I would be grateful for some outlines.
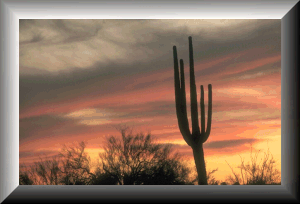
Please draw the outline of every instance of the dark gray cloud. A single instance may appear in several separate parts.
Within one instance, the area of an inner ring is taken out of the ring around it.
[[[262,66],[260,66],[256,68],[244,71],[234,74],[228,74],[223,76],[221,80],[228,81],[234,81],[243,80],[251,78],[255,78],[258,76],[267,75],[281,72],[281,62],[279,59],[279,61]]]
[[[80,134],[84,134],[88,131],[89,133],[93,133],[95,131],[99,131],[100,127],[95,128],[91,129],[85,125],[78,123],[80,120],[76,118],[71,118],[63,117],[55,115],[42,115],[40,116],[20,119],[19,123],[20,133],[19,135],[20,141],[24,142],[26,140],[33,140],[39,138],[45,138],[50,137],[54,139],[63,136],[72,137],[72,135]]]
[[[46,137],[52,137],[56,135],[54,131],[58,131],[61,127],[69,127],[70,125],[74,125],[75,127],[75,120],[71,120],[60,117],[49,115],[41,115],[41,116],[26,118],[20,119],[19,124],[19,130],[20,134],[19,135],[20,141],[22,141],[26,139],[35,139],[41,137],[41,136]]]
[[[233,147],[241,146],[245,144],[251,144],[260,141],[260,140],[252,138],[248,138],[250,139],[243,139],[229,140],[217,141],[209,142],[204,144],[204,147],[210,149],[219,149]]]
[[[122,93],[127,84],[122,83],[122,78],[128,78],[136,74],[164,70],[173,66],[172,53],[172,46],[176,45],[178,49],[178,55],[184,59],[187,65],[188,51],[187,37],[192,34],[193,38],[195,61],[206,60],[249,49],[259,46],[268,48],[266,54],[270,54],[280,52],[280,20],[242,21],[238,23],[229,22],[228,27],[207,21],[198,24],[186,23],[174,20],[170,21],[150,20],[81,20],[20,20],[20,109],[30,106],[46,103],[63,101],[65,99],[75,100],[84,97],[90,98],[109,93]],[[232,63],[232,59],[219,65],[209,69],[199,71],[202,77],[212,73],[216,73]],[[133,89],[141,89],[161,82],[153,81],[135,85]],[[249,57],[243,56],[238,59],[233,59],[237,62],[251,60],[257,56],[253,55]],[[172,75],[167,80],[173,81]]]
[[[148,116],[146,117],[159,116],[166,116],[175,114],[175,104],[174,102],[166,101],[153,101],[155,102],[151,102],[139,104],[124,105],[116,106],[110,106],[108,103],[107,106],[95,107],[93,108],[103,108],[109,111],[118,113],[119,112],[125,112],[126,113],[119,116],[116,116],[116,118],[136,118],[143,117]]]
[[[115,118],[138,118],[148,116],[146,117],[159,116],[170,116],[175,117],[176,114],[175,103],[171,101],[159,101],[155,102],[150,102],[141,104],[127,105],[116,106],[110,107],[108,103],[107,106],[102,106],[98,108],[104,108],[113,112],[121,112],[126,110],[126,114],[120,116]],[[213,105],[215,113],[225,111],[240,110],[242,109],[247,110],[251,110],[251,109],[255,110],[259,109],[268,108],[266,104],[255,103],[239,101],[228,101],[224,102],[214,102]],[[190,104],[188,104],[187,112],[189,117],[190,114]],[[208,103],[204,103],[207,110]],[[250,118],[245,118],[246,120]],[[93,107],[96,108],[98,107]]]
[[[27,141],[31,141],[37,139],[50,138],[55,140],[66,139],[74,140],[74,137],[92,134],[96,134],[101,138],[107,131],[111,131],[113,128],[112,126],[104,124],[102,125],[100,124],[96,126],[89,126],[81,122],[82,118],[78,117],[68,117],[65,115],[62,114],[58,115],[43,115],[32,117],[20,119],[19,124],[19,138],[21,143]]]
[[[204,143],[204,148],[207,149],[217,149],[230,148],[240,146],[242,146],[246,144],[252,144],[260,141],[262,141],[257,139],[251,138],[247,139],[240,139],[228,140],[216,141]],[[179,152],[190,151],[190,147],[186,144],[186,145],[177,144],[169,143],[163,143],[165,144],[169,144],[173,146],[175,150],[179,150],[181,151]]]
[[[227,101],[221,102],[223,101],[216,101],[218,102],[213,102],[213,108],[215,112],[218,112],[232,110],[249,109],[259,109],[265,108],[269,107],[265,104],[251,102],[235,101]],[[205,102],[205,107],[207,107],[207,105]]]
[[[67,43],[79,41],[83,41],[92,37],[96,35],[101,28],[101,22],[96,26],[94,27],[89,24],[93,24],[93,20],[87,21],[81,20],[83,21],[69,20],[55,19],[51,20],[43,19],[36,20],[28,19],[22,19],[19,24],[20,28],[20,44],[21,46],[30,42],[32,43],[37,42],[42,42],[44,46],[48,43],[55,44]],[[37,37],[35,36],[39,36],[39,40],[33,40]]]
[[[52,150],[40,150],[38,151],[20,151],[19,154],[19,158],[20,158],[24,159],[23,158],[42,157],[49,155],[53,156],[54,155],[58,155],[58,151]]]
[[[102,21],[42,20],[36,20],[28,26],[20,26],[20,37],[29,35],[27,30],[31,29],[30,40],[35,39],[37,34],[36,30],[42,30],[43,32],[39,38],[49,44],[41,44],[21,46],[20,52],[30,51],[26,54],[34,57],[38,60],[38,56],[43,57],[43,54],[49,54],[48,63],[38,63],[39,61],[23,61],[21,56],[20,63],[24,68],[20,69],[21,75],[25,74],[27,68],[33,67],[41,69],[45,66],[55,65],[46,69],[51,72],[58,70],[64,70],[64,67],[58,69],[60,66],[59,60],[64,61],[68,60],[72,63],[79,61],[84,61],[84,56],[88,53],[95,49],[97,53],[106,53],[111,56],[112,60],[104,60],[100,57],[95,56],[90,59],[94,63],[84,62],[84,68],[90,68],[97,64],[99,65],[98,69],[109,66],[115,66],[114,70],[119,70],[118,65],[129,65],[144,71],[149,68],[143,66],[148,63],[155,65],[170,58],[168,65],[172,63],[172,46],[177,45],[179,57],[188,58],[188,48],[187,37],[193,34],[195,60],[207,59],[226,54],[252,48],[258,45],[270,47],[268,52],[275,52],[280,51],[280,24],[279,20],[275,20],[245,21],[245,23],[240,22],[240,27],[228,25],[228,27],[221,28],[212,24],[210,29],[206,29],[207,24],[199,25],[190,25],[187,23],[183,27],[178,25],[178,20],[166,21],[170,28],[166,28],[164,21],[154,20],[111,20],[106,23]],[[94,30],[101,30],[101,26],[103,33],[95,37],[94,41],[90,42],[82,39],[77,40],[86,46],[73,45],[64,38],[71,39],[75,36],[84,36],[86,32],[94,33]],[[66,43],[65,47],[61,47],[57,46],[45,53],[43,47],[53,47],[53,42],[49,42],[44,38],[47,38],[55,40],[62,38],[61,43]],[[111,42],[113,45],[121,47],[112,52],[106,47],[101,44],[97,47],[98,41]],[[84,49],[77,54],[70,56],[64,56],[67,51],[75,52],[79,48]],[[125,54],[126,60],[118,60],[118,55]],[[70,68],[72,72],[77,67],[76,63]],[[138,53],[142,53],[145,57],[138,57]],[[197,30],[193,32],[188,32],[193,28]],[[234,39],[232,35],[238,35]],[[52,56],[55,60],[50,61]],[[35,53],[35,48],[39,51]],[[48,33],[54,33],[53,36]]]

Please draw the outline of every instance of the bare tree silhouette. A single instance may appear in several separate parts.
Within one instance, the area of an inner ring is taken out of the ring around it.
[[[176,153],[172,153],[173,150],[171,145],[159,145],[152,142],[151,135],[144,136],[142,133],[135,136],[123,132],[124,136],[124,140],[110,137],[107,142],[107,151],[100,156],[104,157],[96,167],[96,170],[91,170],[92,165],[88,156],[85,152],[85,143],[81,142],[76,146],[64,146],[58,155],[51,158],[41,159],[32,166],[28,167],[24,165],[20,165],[19,185],[118,185],[122,184],[129,185],[133,184],[138,185],[192,185],[198,180],[198,176],[192,175],[195,171],[182,162],[182,157]],[[258,162],[258,151],[253,157],[251,152],[251,162],[245,163],[243,158],[241,158],[241,163],[238,167],[240,170],[240,174],[236,173],[230,165],[228,164],[232,170],[234,176],[228,176],[227,180],[222,182],[216,179],[213,175],[218,169],[208,170],[207,177],[208,185],[280,185],[280,172],[274,167],[275,161],[269,150],[268,150]],[[156,147],[156,153],[149,150]],[[126,148],[128,152],[126,157],[124,153]],[[125,147],[123,141],[127,141]],[[104,162],[105,168],[101,168]],[[113,144],[108,141],[115,141]]]
[[[61,182],[66,184],[67,185],[83,185],[88,184],[94,175],[91,171],[90,166],[91,168],[91,162],[90,158],[86,152],[85,151],[86,144],[84,142],[80,142],[78,145],[68,146],[68,148],[65,144],[64,146],[60,152],[59,157],[60,155],[62,165],[61,166],[61,172],[63,175]]]
[[[24,170],[20,172],[20,175],[26,175],[25,178],[27,177],[33,182],[29,185],[58,185],[60,181],[59,182],[61,174],[59,166],[59,158],[56,156],[51,157],[53,158],[48,158],[44,159],[40,158],[40,161],[34,163],[28,170],[28,168],[22,169]],[[28,183],[24,184],[28,186]],[[21,179],[20,182],[21,184]]]
[[[107,145],[104,149],[104,153],[99,153],[102,168],[106,174],[117,180],[119,185],[134,185],[142,184],[146,185],[157,184],[162,184],[166,185],[173,184],[193,184],[188,181],[188,177],[190,169],[181,163],[179,154],[171,154],[172,150],[171,145],[162,145],[153,143],[150,133],[149,135],[138,134],[134,136],[126,129],[121,129],[122,140],[112,136],[107,141]]]
[[[29,168],[27,166],[20,168],[19,181],[20,185],[134,185],[157,185],[161,184],[166,185],[193,184],[189,179],[190,170],[182,161],[182,159],[178,153],[173,153],[172,145],[160,145],[153,142],[150,134],[146,135],[138,134],[133,137],[131,133],[125,132],[129,129],[122,129],[122,139],[112,136],[108,138],[104,153],[100,153],[100,163],[96,166],[96,170],[92,170],[92,164],[90,159],[85,150],[86,146],[84,142],[74,145],[68,146],[64,145],[59,154],[50,158],[42,159]]]
[[[33,185],[34,183],[34,182],[30,177],[28,173],[29,172],[22,172],[22,170],[19,174],[19,185]]]
[[[205,132],[205,117],[204,94],[204,90],[201,84],[201,96],[200,100],[201,114],[201,133],[199,128],[198,119],[197,96],[194,69],[193,49],[192,44],[192,38],[190,35],[189,40],[189,52],[190,74],[190,90],[191,108],[192,130],[192,134],[189,129],[189,124],[187,116],[186,103],[185,83],[184,72],[184,64],[182,59],[180,59],[180,76],[179,73],[177,51],[176,46],[173,46],[174,68],[175,95],[176,111],[178,122],[179,128],[182,135],[187,144],[193,149],[194,158],[197,170],[198,176],[198,185],[207,185],[207,178],[205,164],[203,147],[203,143],[208,139],[211,129],[212,109],[212,86],[210,83],[208,86],[209,91],[208,95],[209,99],[208,106],[208,115],[207,128]]]
[[[23,165],[20,169],[19,180],[20,185],[80,185],[89,184],[90,180],[92,179],[94,174],[90,172],[90,160],[87,154],[84,152],[86,143],[82,142],[78,144],[71,146],[64,146],[58,155],[54,156],[51,158],[46,157],[45,159],[41,158],[40,157],[40,161],[35,162],[33,166],[27,167]]]
[[[256,152],[254,156],[253,157],[252,148],[251,146],[250,162],[246,163],[245,164],[244,158],[240,157],[241,159],[241,164],[237,167],[240,169],[240,173],[236,173],[231,166],[227,163],[231,169],[234,176],[228,176],[227,181],[235,185],[276,185],[281,184],[281,177],[280,172],[279,170],[275,168],[275,161],[269,150],[269,148],[265,153],[264,151],[264,156],[265,157],[261,158],[260,163],[258,160],[258,156],[260,152],[260,150]]]

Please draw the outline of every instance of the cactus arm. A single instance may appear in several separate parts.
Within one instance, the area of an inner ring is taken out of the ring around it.
[[[184,119],[186,127],[189,127],[187,116],[186,99],[185,84],[184,67],[184,63],[182,59],[180,59],[180,70],[181,78],[180,76],[181,88],[181,102],[182,102],[181,106],[181,110],[184,116]],[[188,129],[189,131],[189,128]]]
[[[176,105],[179,100],[180,96],[180,82],[179,75],[178,64],[177,51],[176,46],[173,46],[173,50],[174,66],[174,79],[175,91],[175,95]]]
[[[189,127],[189,125],[187,117],[186,99],[185,84],[184,68],[184,64],[182,59],[180,59],[180,72],[181,76],[180,80],[181,84],[181,102],[182,102],[181,106],[181,110],[184,116],[184,119],[185,127]],[[189,128],[187,128],[189,133],[190,134]]]
[[[181,86],[181,90],[182,104],[184,109],[182,110],[186,113],[185,114],[187,113],[186,108],[186,99],[185,84],[184,68],[184,63],[182,59],[180,59],[180,73],[181,75],[180,80],[181,84],[180,88]]]
[[[190,69],[190,92],[191,106],[191,110],[192,128],[192,133],[193,135],[197,135],[200,134],[199,126],[198,121],[198,116],[197,99],[196,86],[195,82],[194,67],[193,51],[192,42],[192,38],[190,35],[189,40],[189,51]]]
[[[201,119],[201,136],[203,137],[205,133],[205,111],[204,96],[204,92],[203,85],[200,86],[201,92],[200,99],[200,103]]]
[[[183,136],[184,139],[189,146],[191,146],[191,136],[189,128],[186,110],[186,106],[185,91],[184,87],[185,87],[184,83],[183,62],[182,63],[182,71],[181,76],[183,76],[181,80],[181,84],[184,88],[180,88],[180,80],[179,75],[178,62],[176,46],[173,46],[174,66],[174,78],[175,92],[176,112],[180,131]]]
[[[191,138],[192,140],[191,134],[189,128],[189,124],[187,116],[186,101],[185,83],[184,70],[184,64],[182,59],[180,59],[180,72],[181,78],[180,76],[181,88],[181,103],[180,110],[183,115],[182,120],[183,126],[182,124],[182,128],[183,130],[181,132],[185,140],[190,147],[192,144]]]
[[[210,134],[211,130],[212,113],[212,86],[210,83],[208,86],[209,93],[208,94],[209,99],[208,100],[208,114],[207,125],[207,129],[204,135],[204,137],[202,143],[206,142],[206,141],[208,138]]]

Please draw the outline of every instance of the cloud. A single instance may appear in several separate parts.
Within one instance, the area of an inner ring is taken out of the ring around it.
[[[246,122],[267,119],[276,119],[281,117],[281,111],[277,109],[269,108],[261,108],[263,109],[250,110],[246,109],[236,110],[229,110],[225,111],[225,110],[220,112],[214,113],[213,120],[217,121],[218,122],[224,122],[229,123],[227,122],[242,121]]]
[[[244,88],[232,87],[234,88],[218,89],[217,88],[217,93],[226,94],[231,96],[238,95],[239,97],[246,96],[260,96],[264,94],[263,92],[255,90],[256,89],[248,88]]]
[[[280,21],[272,20],[259,20],[239,21],[223,20],[219,21],[167,20],[68,20],[20,20],[20,106],[21,112],[25,107],[53,102],[58,103],[68,99],[72,101],[101,96],[111,93],[119,93],[131,90],[144,89],[148,87],[162,85],[168,83],[173,84],[173,72],[172,45],[177,44],[179,56],[187,60],[188,53],[187,38],[189,30],[182,28],[199,29],[193,36],[196,71],[199,75],[196,80],[207,80],[209,74],[210,79],[219,72],[223,75],[227,72],[224,68],[235,63],[250,62],[258,56],[269,56],[273,53],[280,53],[280,46],[276,47],[280,42]],[[232,35],[224,35],[224,28],[243,34],[243,39],[231,38]],[[208,39],[214,32],[222,34],[220,42]],[[237,32],[240,26],[251,29],[250,35],[247,30]],[[217,58],[225,58],[216,64],[212,64]],[[245,73],[246,76],[241,75],[238,77],[249,77],[249,73]],[[255,47],[256,51],[248,52]],[[257,50],[258,46],[265,49]],[[207,35],[202,33],[207,29]],[[119,29],[119,33],[114,31]],[[171,68],[169,72],[165,70]]]
[[[43,137],[50,137],[55,135],[55,132],[59,131],[61,128],[73,126],[76,124],[76,121],[72,120],[65,119],[57,116],[49,115],[41,115],[36,117],[24,118],[19,120],[19,133],[20,131],[19,137],[22,142],[29,139],[35,139]]]
[[[237,139],[225,140],[208,142],[204,143],[205,156],[210,156],[222,154],[221,155],[237,154],[238,152],[242,152],[248,150],[248,146],[250,146],[263,140],[253,139],[255,138],[251,138],[247,139]],[[193,153],[191,147],[190,147],[186,144],[182,144],[174,142],[162,142],[162,144],[170,144],[173,148],[173,150],[177,151],[182,155],[187,156],[193,160]]]
[[[265,75],[269,75],[275,73],[280,73],[281,69],[281,56],[282,55],[278,54],[277,55],[269,56],[265,55],[263,58],[259,59],[255,59],[254,58],[252,62],[244,62],[237,65],[235,69],[228,69],[232,71],[223,73],[222,80],[228,81],[229,79],[230,81],[245,80],[254,78],[258,78]]]
[[[27,159],[25,158],[31,159],[35,158],[37,159],[41,157],[48,156],[58,155],[59,152],[54,150],[35,150],[33,151],[20,151],[19,154],[19,158],[22,159]]]
[[[79,124],[90,125],[98,125],[111,123],[112,118],[117,116],[118,118],[118,115],[122,115],[123,113],[120,112],[116,113],[110,112],[106,110],[102,109],[93,109],[89,108],[91,109],[84,109],[77,111],[73,112],[63,115],[63,117],[77,119],[75,120],[79,120],[78,122]]]
[[[40,20],[24,21],[20,20],[20,65],[23,67],[20,70],[21,75],[29,74],[27,67],[45,70],[54,73],[58,73],[63,70],[73,70],[74,68],[87,69],[95,64],[101,64],[100,68],[108,65],[112,63],[132,65],[132,63],[148,63],[156,59],[165,58],[171,51],[172,46],[175,44],[179,47],[179,54],[187,51],[187,35],[193,35],[195,41],[194,45],[195,49],[199,50],[202,56],[208,56],[214,53],[221,53],[225,51],[244,49],[257,43],[254,39],[258,34],[263,39],[266,37],[276,40],[273,36],[277,35],[276,30],[281,21],[273,20],[163,20],[44,20]],[[199,58],[199,54],[195,54],[195,59]],[[235,43],[235,48],[230,44]],[[240,44],[243,47],[236,47]],[[252,44],[248,41],[254,41]],[[207,50],[205,54],[202,51]]]
[[[216,149],[229,148],[234,147],[241,146],[245,144],[251,144],[259,141],[258,140],[258,139],[251,138],[249,139],[241,139],[231,140],[215,141],[209,142],[204,144],[204,147],[210,149]]]
[[[19,124],[20,133],[19,135],[21,143],[26,143],[30,146],[28,142],[38,141],[42,143],[47,140],[60,141],[64,140],[69,139],[85,136],[87,138],[91,137],[100,136],[106,133],[107,129],[104,123],[93,128],[91,128],[82,122],[82,118],[76,116],[76,114],[72,113],[70,114],[76,117],[66,117],[64,114],[52,115],[43,115],[26,118],[20,119]]]

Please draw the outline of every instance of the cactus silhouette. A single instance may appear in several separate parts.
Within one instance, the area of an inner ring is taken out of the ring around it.
[[[180,73],[179,75],[177,52],[176,46],[173,46],[174,68],[175,94],[176,111],[178,122],[179,128],[182,135],[187,144],[193,149],[193,153],[198,176],[198,185],[207,185],[207,179],[204,156],[203,148],[203,144],[208,138],[210,134],[211,129],[212,109],[212,86],[210,83],[208,86],[209,93],[208,94],[208,113],[207,128],[205,132],[205,115],[204,94],[204,90],[202,84],[200,88],[201,90],[200,100],[201,116],[201,132],[199,127],[198,120],[197,96],[195,79],[194,68],[193,50],[192,43],[192,38],[193,37],[189,36],[189,51],[190,73],[190,90],[191,112],[192,130],[192,134],[189,129],[189,124],[187,116],[186,103],[185,83],[184,72],[184,64],[182,59],[180,59]]]

